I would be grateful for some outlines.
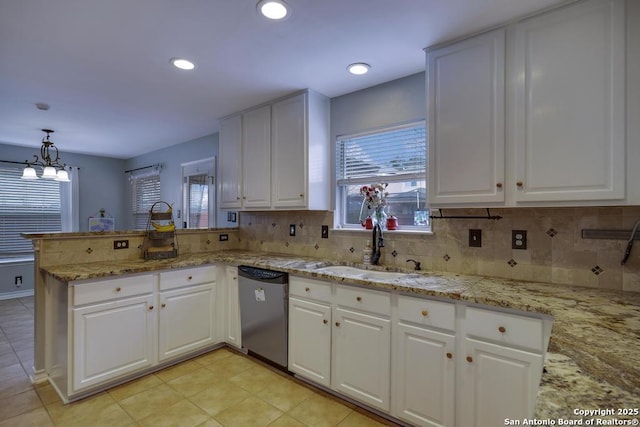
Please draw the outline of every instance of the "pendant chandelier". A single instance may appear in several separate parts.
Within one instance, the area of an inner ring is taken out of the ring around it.
[[[23,171],[22,179],[30,180],[34,180],[38,179],[34,166],[40,166],[43,170],[41,177],[45,179],[49,179],[64,182],[70,182],[68,173],[65,169],[66,164],[60,164],[59,159],[58,150],[54,143],[50,141],[50,134],[55,132],[49,129],[42,129],[46,134],[42,141],[42,145],[40,151],[40,157],[34,155],[35,160],[30,162],[25,160],[27,166]]]

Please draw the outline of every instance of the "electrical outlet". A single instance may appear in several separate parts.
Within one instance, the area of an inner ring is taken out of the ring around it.
[[[527,248],[527,231],[525,230],[512,230],[512,249],[517,249],[526,250]]]
[[[129,248],[129,240],[114,240],[113,247],[114,245],[114,250],[122,249],[126,249]]]
[[[321,228],[321,238],[328,238],[329,230],[328,225],[322,225]]]
[[[290,224],[289,227],[289,236],[295,236],[296,232],[296,225],[294,224]]]
[[[219,237],[219,241],[228,241],[229,237],[228,234],[220,234]]]
[[[469,247],[481,247],[482,245],[482,230],[480,229],[469,229]]]
[[[14,279],[14,284],[17,286],[15,287],[20,287],[22,284],[22,276],[15,276]]]

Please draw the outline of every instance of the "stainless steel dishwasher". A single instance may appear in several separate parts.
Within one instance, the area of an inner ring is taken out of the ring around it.
[[[284,368],[287,368],[288,354],[288,274],[286,273],[246,266],[238,266],[238,273],[239,280],[238,287],[240,307],[242,345],[251,353]]]

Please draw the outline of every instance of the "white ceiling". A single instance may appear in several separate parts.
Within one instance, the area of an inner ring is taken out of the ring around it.
[[[331,98],[425,70],[423,48],[459,36],[472,33],[549,6],[565,0],[286,0],[293,9],[291,17],[281,22],[268,21],[257,14],[255,0],[0,0],[0,143],[39,147],[43,134],[39,129],[50,128],[57,132],[51,138],[61,151],[128,158],[216,132],[220,117],[308,87]],[[364,61],[373,67],[367,76],[351,76],[345,69],[349,62]],[[197,63],[193,72],[178,71],[168,63],[171,57],[185,57]],[[39,111],[34,105],[40,101],[52,106],[48,111]]]

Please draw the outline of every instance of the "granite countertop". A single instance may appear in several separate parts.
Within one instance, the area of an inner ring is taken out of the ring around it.
[[[369,286],[381,289],[425,296],[432,296],[550,315],[554,317],[552,334],[539,393],[536,414],[537,419],[582,419],[573,410],[592,410],[640,408],[640,293],[604,290],[581,287],[572,287],[448,273],[406,271],[407,275],[397,279],[383,280],[362,279],[355,276],[318,271],[319,267],[338,264],[333,262],[298,256],[234,250],[211,253],[189,254],[166,260],[136,260],[120,262],[50,266],[42,270],[58,279],[67,282],[165,269],[179,268],[219,263],[238,265],[243,264],[274,269],[301,276]],[[585,418],[610,419],[640,419],[640,416],[624,416],[615,414],[606,416],[585,416]]]

